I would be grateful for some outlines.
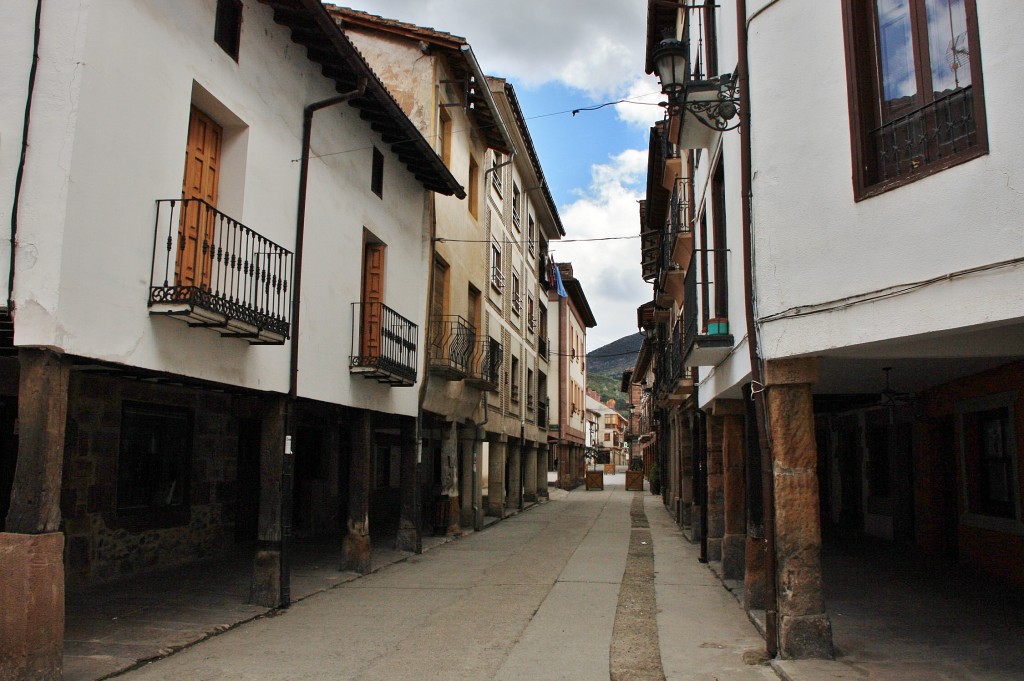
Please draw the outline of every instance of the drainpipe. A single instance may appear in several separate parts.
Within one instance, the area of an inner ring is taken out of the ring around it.
[[[311,139],[313,116],[316,111],[348,101],[364,94],[368,79],[364,77],[359,80],[358,88],[308,105],[303,109],[303,132],[295,238],[295,271],[293,284],[292,323],[293,330],[291,343],[289,391],[288,396],[292,402],[297,398],[299,344],[300,336],[299,332],[302,264],[309,163],[309,152]]]
[[[15,276],[16,256],[16,242],[21,189],[26,161],[28,146],[28,139],[35,80],[39,58],[39,48],[41,32],[41,14],[42,0],[37,0],[34,22],[33,52],[27,87],[26,101],[23,122],[22,142],[20,152],[20,158],[15,180],[11,216],[9,267],[7,308],[8,314],[12,314],[14,309],[13,290]]]
[[[778,615],[773,459],[768,431],[768,418],[765,401],[765,392],[754,303],[754,289],[752,223],[751,114],[749,79],[747,16],[746,0],[737,0],[738,87],[740,100],[741,179],[743,248],[744,298],[754,402],[757,419],[761,457],[761,470],[766,549],[765,569],[766,573],[767,604],[765,624],[766,651],[772,658],[778,655]]]

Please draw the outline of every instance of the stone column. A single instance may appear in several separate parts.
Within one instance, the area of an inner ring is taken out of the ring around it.
[[[712,414],[707,415],[707,460],[706,464],[707,478],[706,482],[707,494],[707,516],[708,520],[707,531],[708,560],[717,562],[722,560],[722,540],[725,528],[724,505],[724,489],[722,451],[723,417]]]
[[[286,475],[287,461],[291,461],[291,453],[285,451],[289,445],[286,437],[288,401],[284,396],[271,396],[263,403],[260,436],[260,492],[256,550],[249,599],[251,603],[270,608],[287,605],[287,597],[290,592],[289,577],[285,555],[286,526],[285,503],[291,499],[285,488],[291,484],[291,475]]]
[[[458,536],[462,534],[461,523],[461,514],[459,492],[459,460],[458,453],[459,445],[457,424],[453,422],[444,426],[441,454],[441,494],[447,496],[448,510],[448,525],[446,531],[447,536]]]
[[[746,413],[746,488],[747,536],[745,553],[744,606],[746,610],[765,610],[768,604],[767,543],[765,538],[762,474],[762,454],[760,446],[760,434],[755,405],[752,399],[752,386],[748,383],[744,388],[744,401]]]
[[[517,510],[522,507],[522,468],[523,444],[521,439],[517,439],[508,446],[508,455],[509,459],[508,472],[509,477],[506,504],[507,508]]]
[[[64,578],[63,559],[64,537],[60,529],[60,505],[70,362],[63,354],[41,349],[23,348],[19,350],[20,372],[18,402],[18,454],[5,532],[0,534],[0,677],[16,681],[59,681],[62,677],[64,621]]]
[[[685,532],[691,526],[693,498],[693,473],[692,469],[693,443],[693,435],[688,419],[684,418],[681,420],[682,430],[682,436],[679,441],[680,483],[680,508],[679,521]]]
[[[462,528],[470,528],[477,529],[476,510],[480,508],[480,482],[477,478],[477,468],[476,464],[477,450],[477,444],[475,440],[475,427],[461,427],[459,431],[460,467],[459,483],[461,511],[460,520]]]
[[[714,416],[721,416],[723,424],[722,438],[724,508],[724,533],[722,543],[722,569],[724,579],[741,581],[744,577],[744,564],[746,539],[744,425],[744,405],[742,400],[719,400],[714,401],[713,410]]]
[[[342,570],[352,571],[362,574],[369,574],[371,567],[371,543],[369,523],[370,471],[373,437],[373,420],[371,412],[362,409],[355,418],[352,429],[349,476],[349,504],[346,531],[342,545]]]
[[[831,625],[824,604],[821,564],[821,541],[814,414],[811,387],[819,377],[816,357],[767,361],[764,374],[774,467],[775,526],[778,591],[780,654],[786,658],[831,658],[833,654]]]
[[[488,488],[488,499],[486,513],[489,516],[501,518],[505,517],[505,464],[508,447],[508,437],[504,435],[492,435],[489,439]]]
[[[422,553],[422,510],[420,502],[420,493],[418,469],[419,448],[420,444],[416,438],[416,419],[411,417],[402,419],[401,437],[400,490],[400,512],[399,525],[395,545],[398,550],[412,552],[417,554]]]
[[[536,443],[529,442],[524,449],[523,458],[523,496],[524,502],[528,502],[535,503],[538,499],[538,477],[537,473],[538,463],[538,449]]]
[[[548,444],[539,444],[537,454],[537,476],[536,480],[538,501],[543,501],[549,499],[548,487],[549,449]]]

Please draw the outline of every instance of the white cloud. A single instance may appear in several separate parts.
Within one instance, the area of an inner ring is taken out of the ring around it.
[[[568,243],[552,242],[556,260],[572,262],[575,276],[581,281],[589,303],[597,318],[598,326],[588,332],[587,348],[594,349],[634,331],[638,301],[650,299],[649,285],[640,278],[640,239],[630,239]],[[561,208],[560,213],[569,239],[590,239],[614,236],[639,235],[639,200],[643,197],[647,155],[646,150],[630,149],[611,157],[608,163],[592,166],[592,182],[578,200]]]
[[[664,117],[664,109],[656,105],[665,99],[657,80],[654,76],[646,75],[635,80],[629,88],[625,97],[629,102],[620,103],[615,106],[619,119],[631,125],[646,129]]]
[[[466,37],[486,72],[528,86],[557,81],[584,92],[594,101],[619,97],[643,69],[643,49],[646,27],[646,3],[637,1],[607,0],[518,0],[514,2],[481,2],[477,0],[357,0],[351,3],[334,3]]]

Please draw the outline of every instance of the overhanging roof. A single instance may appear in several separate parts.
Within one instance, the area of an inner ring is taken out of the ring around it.
[[[319,0],[259,0],[273,9],[275,22],[290,29],[293,42],[305,47],[310,60],[321,65],[322,74],[336,82],[338,93],[356,89],[361,79],[366,79],[367,85],[364,94],[351,100],[349,104],[360,111],[360,117],[370,123],[372,129],[380,135],[383,141],[426,189],[445,195],[454,195],[461,199],[465,197],[465,191],[448,169],[429,143],[409,119],[352,43],[342,32]]]
[[[354,9],[326,4],[327,11],[341,26],[350,25],[383,31],[423,43],[445,53],[454,78],[471,85],[467,90],[468,113],[475,121],[488,147],[509,154],[512,146],[506,136],[505,125],[491,96],[487,82],[471,48],[465,38],[434,29],[383,17]]]

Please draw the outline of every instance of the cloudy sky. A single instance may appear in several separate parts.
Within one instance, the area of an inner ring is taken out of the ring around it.
[[[643,75],[643,52],[647,3],[643,0],[518,0],[514,3],[486,0],[334,0],[338,4],[463,36],[468,40],[486,74],[507,78],[515,87],[569,239],[586,239],[639,234],[638,202],[644,191],[647,140],[651,124],[662,116],[656,79]],[[638,238],[623,240],[551,244],[555,260],[572,262],[599,324],[587,333],[589,350],[636,331],[636,307],[650,297],[650,288],[640,278]],[[626,103],[572,115],[572,110],[622,99],[638,99],[641,103]]]

